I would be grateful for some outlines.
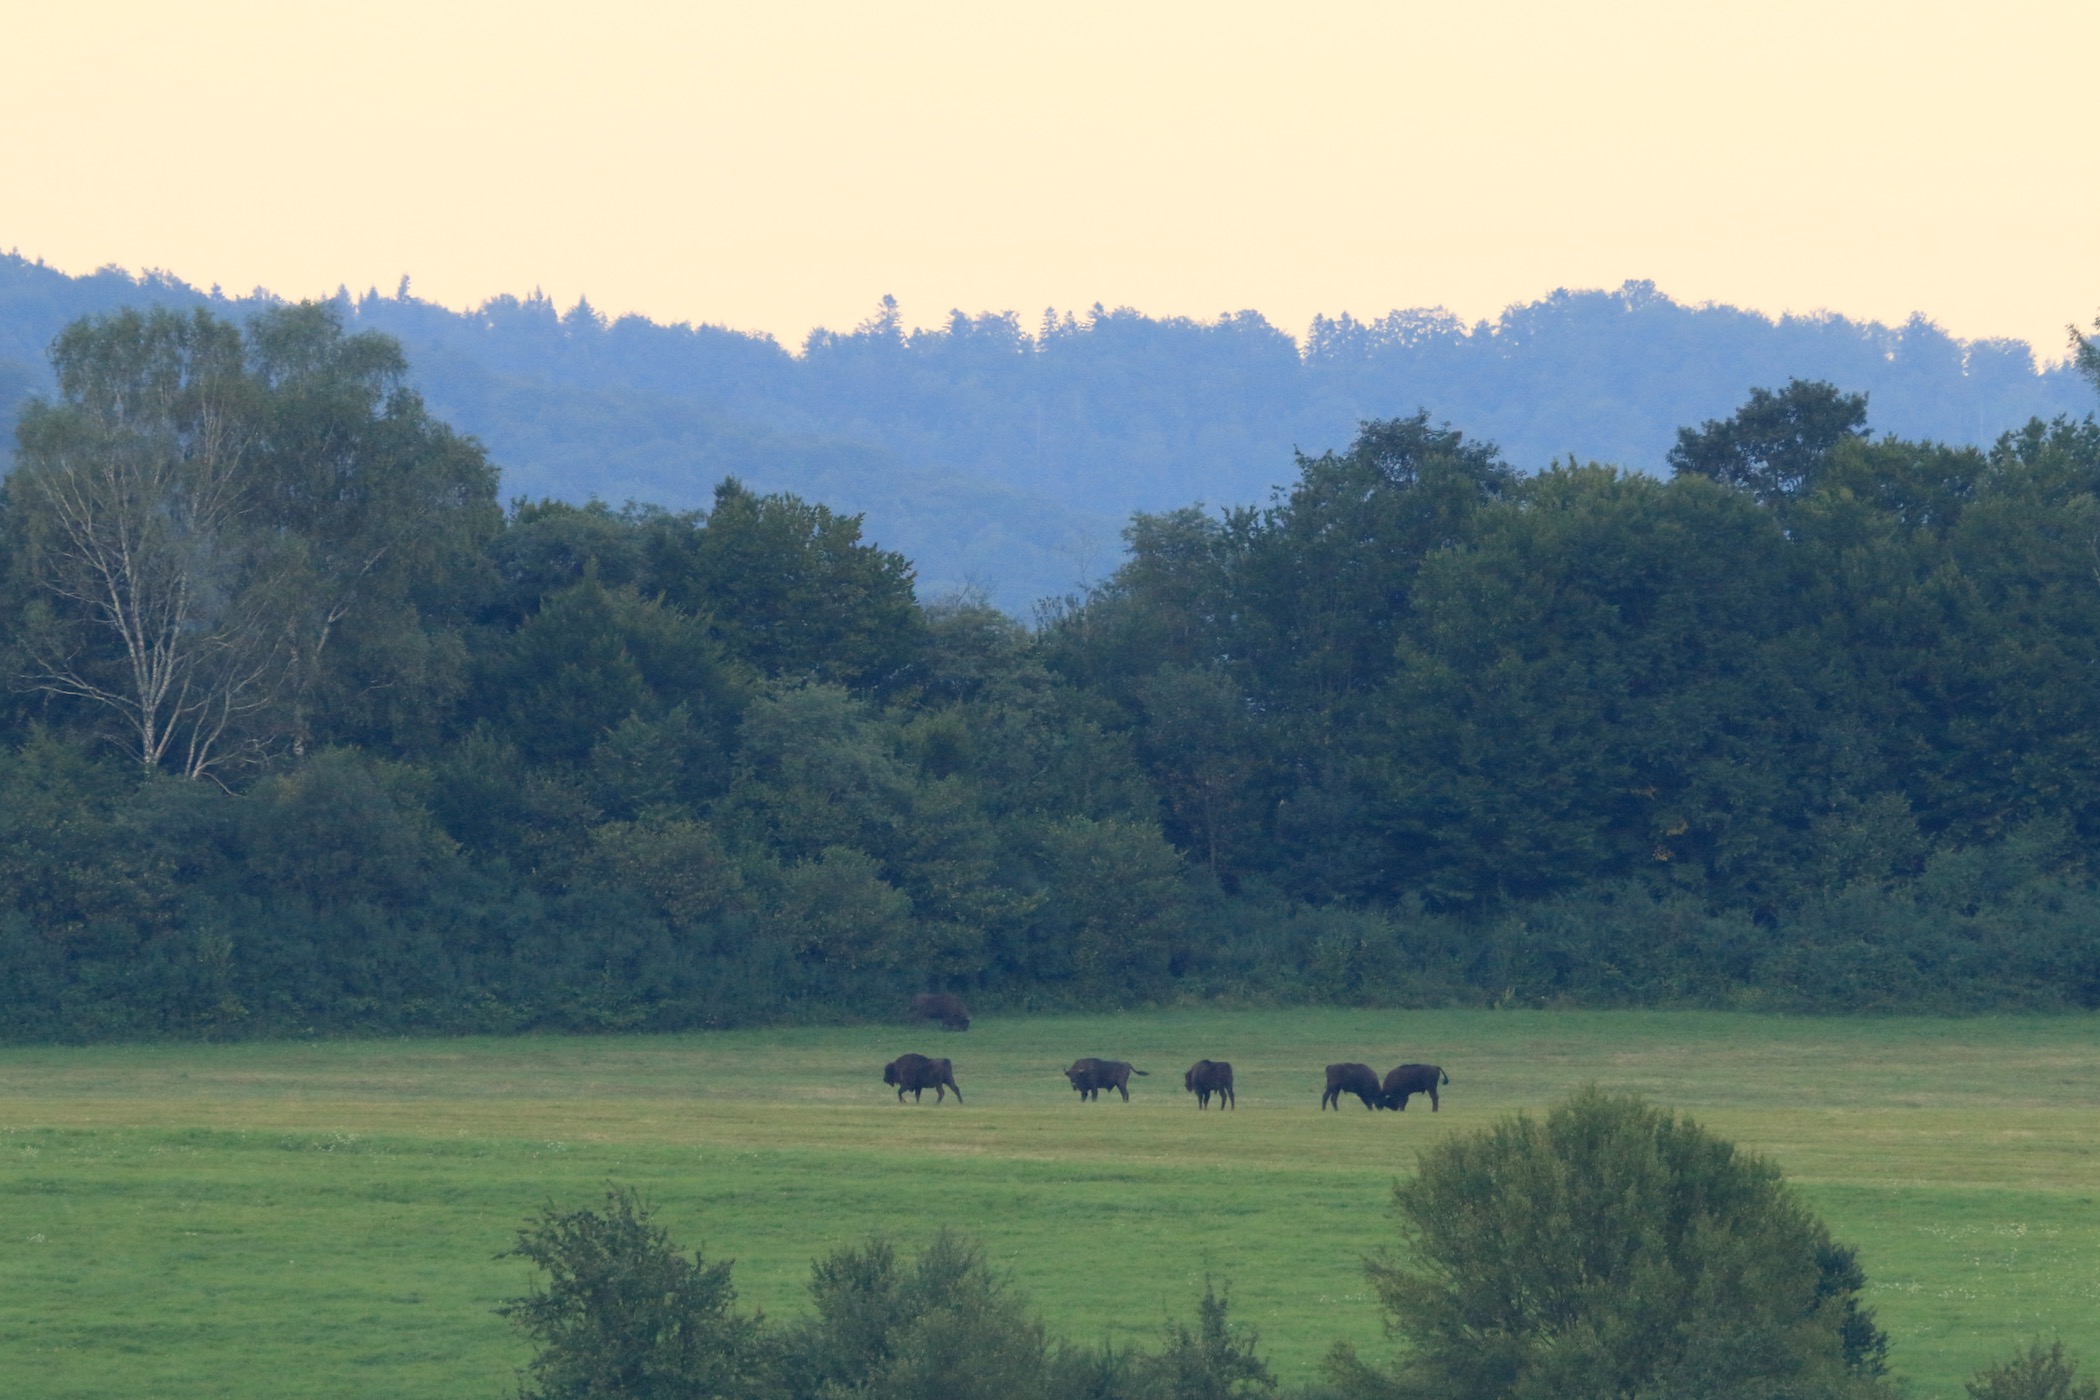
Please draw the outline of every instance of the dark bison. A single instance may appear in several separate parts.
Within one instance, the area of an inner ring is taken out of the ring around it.
[[[1197,1062],[1185,1073],[1185,1089],[1198,1095],[1199,1109],[1205,1108],[1213,1092],[1218,1095],[1222,1108],[1235,1106],[1232,1066],[1226,1062],[1216,1062],[1205,1059]]]
[[[1368,1111],[1382,1105],[1382,1091],[1378,1077],[1369,1066],[1361,1063],[1329,1064],[1326,1068],[1326,1086],[1321,1103],[1323,1110],[1331,1105],[1339,1111],[1339,1096],[1345,1092],[1357,1095]]]
[[[1098,1099],[1101,1089],[1114,1088],[1120,1092],[1125,1103],[1129,1101],[1128,1078],[1133,1074],[1147,1076],[1149,1072],[1135,1069],[1127,1062],[1089,1058],[1077,1059],[1072,1066],[1064,1072],[1072,1087],[1079,1092],[1082,1100]]]
[[[962,999],[950,994],[929,993],[916,995],[912,1003],[914,1014],[924,1019],[940,1021],[945,1029],[952,1031],[967,1031],[971,1022]]]
[[[1382,1106],[1397,1111],[1404,1111],[1409,1097],[1417,1093],[1426,1093],[1431,1100],[1433,1113],[1438,1111],[1438,1083],[1449,1084],[1448,1076],[1439,1066],[1420,1064],[1404,1064],[1395,1068],[1385,1077],[1382,1087]]]
[[[914,1053],[907,1053],[890,1062],[884,1069],[884,1084],[896,1086],[898,1101],[902,1102],[905,1092],[910,1091],[916,1103],[926,1087],[936,1088],[937,1103],[944,1102],[946,1090],[954,1090],[959,1104],[964,1100],[953,1077],[951,1060],[944,1058],[932,1058]]]

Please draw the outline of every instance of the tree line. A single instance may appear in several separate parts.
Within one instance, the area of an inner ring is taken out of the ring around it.
[[[1117,564],[1116,531],[1132,510],[1259,502],[1289,475],[1293,450],[1346,443],[1357,425],[1425,405],[1501,445],[1507,461],[1529,473],[1568,453],[1660,472],[1676,426],[1727,414],[1750,385],[1825,378],[1872,394],[1876,429],[1963,445],[1988,445],[2006,426],[2085,410],[2084,389],[2068,366],[2036,364],[2059,347],[1955,337],[1920,316],[1894,326],[1823,315],[1772,318],[1732,307],[1683,305],[1643,281],[1606,291],[1561,291],[1470,325],[1440,308],[1318,318],[1299,335],[1246,310],[1201,320],[1098,305],[1075,312],[956,312],[916,330],[887,299],[857,326],[814,331],[797,346],[719,326],[669,325],[533,296],[503,296],[460,312],[416,298],[406,280],[392,293],[340,291],[333,301],[346,325],[397,337],[414,361],[414,382],[442,418],[489,445],[515,494],[706,507],[708,488],[725,475],[865,515],[872,535],[911,557],[932,594],[978,579],[1002,608],[1024,615],[1037,597],[1098,580]],[[157,273],[133,279],[115,268],[80,277],[0,254],[0,434],[9,434],[14,402],[49,382],[40,362],[50,340],[78,317],[148,304],[241,317],[274,304],[264,291],[233,299]]]
[[[400,346],[312,304],[269,308],[238,327],[205,311],[125,311],[73,324],[52,347],[55,394],[24,409],[0,515],[0,1034],[13,1037],[689,1026],[895,1012],[912,991],[966,991],[992,1009],[1225,999],[1967,1009],[2100,1005],[2092,833],[2099,822],[2100,423],[2032,420],[1983,449],[1869,436],[1863,397],[1795,379],[1679,436],[1668,480],[1572,461],[1532,475],[1428,415],[1366,423],[1350,450],[1297,459],[1295,481],[1264,507],[1135,515],[1123,568],[1023,625],[971,593],[920,599],[910,560],[863,540],[859,517],[724,479],[707,510],[499,499],[495,465],[414,393]]]

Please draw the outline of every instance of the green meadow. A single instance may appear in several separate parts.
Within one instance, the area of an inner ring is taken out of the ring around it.
[[[779,1316],[800,1311],[811,1256],[878,1231],[911,1248],[945,1225],[978,1239],[1065,1337],[1146,1344],[1168,1316],[1188,1317],[1208,1275],[1230,1286],[1236,1320],[1259,1327],[1264,1351],[1286,1384],[1309,1382],[1332,1341],[1384,1346],[1358,1260],[1392,1237],[1386,1202],[1420,1147],[1592,1082],[1640,1092],[1777,1161],[1861,1256],[1896,1369],[1920,1396],[1958,1396],[1962,1377],[2030,1337],[2056,1334],[2100,1366],[2100,1020],[2054,1018],[1812,1020],[1702,1013],[1189,1011],[1093,1017],[984,1019],[961,1036],[912,1027],[804,1028],[673,1036],[13,1049],[0,1053],[0,1370],[9,1396],[496,1397],[509,1391],[525,1348],[492,1309],[531,1277],[505,1250],[519,1222],[543,1203],[591,1204],[608,1181],[641,1187],[677,1240],[734,1261],[743,1302]],[[1317,1111],[1324,1063],[1440,1061],[1452,1077],[1441,1112]],[[951,1056],[968,1103],[899,1105],[878,1078],[884,1061],[908,1049]],[[1127,1058],[1151,1072],[1124,1102],[1079,1103],[1058,1071],[1082,1054]],[[1179,1076],[1199,1056],[1234,1062],[1238,1111],[1198,1113]]]

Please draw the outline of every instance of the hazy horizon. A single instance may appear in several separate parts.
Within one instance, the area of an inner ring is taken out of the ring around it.
[[[1773,324],[1846,322],[1893,331],[1920,324],[1966,344],[2016,344],[2032,351],[2037,375],[2066,366],[2071,358],[2069,334],[2078,323],[2068,319],[2055,340],[2041,343],[2015,336],[1966,336],[1922,306],[1895,320],[1865,316],[1835,307],[1776,311],[1714,299],[1692,300],[1649,278],[1631,277],[1611,286],[1561,285],[1504,303],[1484,315],[1466,316],[1445,305],[1325,308],[1313,311],[1300,329],[1257,306],[1223,307],[1210,312],[1188,312],[1094,299],[1082,305],[1024,308],[1011,304],[970,307],[947,305],[934,314],[896,302],[900,328],[904,335],[947,330],[954,318],[1012,317],[1024,338],[1036,339],[1045,317],[1074,318],[1082,325],[1097,314],[1130,312],[1155,320],[1181,320],[1212,327],[1238,316],[1254,315],[1306,351],[1322,325],[1351,321],[1369,327],[1396,317],[1447,318],[1462,334],[1493,333],[1506,314],[1566,296],[1611,295],[1642,286],[1686,309],[1732,311],[1761,317]],[[735,324],[720,317],[659,314],[648,307],[611,308],[584,289],[565,301],[551,296],[539,282],[529,291],[502,289],[468,302],[453,302],[426,295],[409,272],[388,288],[372,283],[359,290],[340,280],[326,289],[290,291],[265,285],[236,289],[186,276],[180,269],[150,264],[136,266],[108,263],[89,268],[71,268],[28,250],[11,246],[0,253],[77,280],[111,270],[138,282],[161,277],[195,291],[236,303],[263,296],[286,301],[380,298],[385,301],[409,300],[464,317],[508,304],[545,303],[565,320],[584,306],[608,323],[632,317],[668,329],[711,329],[771,340],[791,356],[801,357],[811,335],[846,333],[872,323],[882,312],[887,292],[874,293],[860,313],[791,333],[771,327]]]
[[[1553,292],[1647,279],[1682,302],[1900,324],[1919,311],[1959,338],[2019,338],[2051,359],[2100,306],[2100,187],[2078,178],[2086,56],[2100,48],[2100,8],[2050,4],[1782,3],[1711,13],[1649,1],[1579,9],[1532,0],[1460,8],[1406,3],[920,6],[610,4],[585,11],[465,0],[383,0],[327,13],[233,0],[174,5],[86,0],[11,17],[22,62],[0,95],[0,112],[23,138],[0,152],[0,240],[65,271],[162,266],[195,283],[307,297],[412,278],[420,297],[456,309],[538,285],[557,303],[763,332],[797,345],[811,328],[852,326],[887,291],[913,324],[936,325],[947,309],[1109,306],[1199,318],[1248,307],[1295,331],[1321,312],[1445,306],[1470,324]]]

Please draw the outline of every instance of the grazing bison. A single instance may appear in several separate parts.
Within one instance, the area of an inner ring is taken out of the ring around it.
[[[1321,1103],[1322,1110],[1332,1105],[1338,1112],[1340,1095],[1345,1092],[1355,1094],[1369,1111],[1382,1105],[1382,1089],[1377,1076],[1369,1066],[1361,1063],[1329,1064],[1326,1068],[1326,1086]]]
[[[1395,1068],[1385,1077],[1382,1087],[1382,1107],[1404,1112],[1409,1096],[1418,1093],[1425,1093],[1430,1097],[1433,1112],[1438,1111],[1438,1082],[1449,1084],[1448,1076],[1439,1066],[1420,1064],[1404,1064]]]
[[[971,1022],[962,999],[950,994],[940,993],[916,994],[912,1003],[914,1014],[924,1019],[940,1021],[944,1028],[951,1031],[967,1031]]]
[[[1078,1059],[1064,1072],[1074,1090],[1079,1091],[1082,1101],[1098,1099],[1100,1091],[1105,1088],[1117,1089],[1126,1103],[1129,1099],[1128,1078],[1133,1074],[1148,1076],[1149,1072],[1135,1069],[1127,1062],[1089,1058]]]
[[[911,1091],[915,1103],[919,1101],[924,1088],[931,1087],[936,1089],[938,1103],[944,1102],[946,1090],[954,1090],[959,1104],[964,1100],[953,1077],[951,1060],[944,1058],[932,1058],[914,1053],[907,1053],[890,1062],[884,1069],[884,1084],[896,1086],[898,1102],[902,1102],[905,1091]]]
[[[1233,1086],[1233,1070],[1228,1062],[1216,1062],[1205,1059],[1197,1062],[1185,1074],[1185,1090],[1197,1094],[1199,1110],[1204,1109],[1213,1093],[1218,1095],[1222,1108],[1236,1107]]]

